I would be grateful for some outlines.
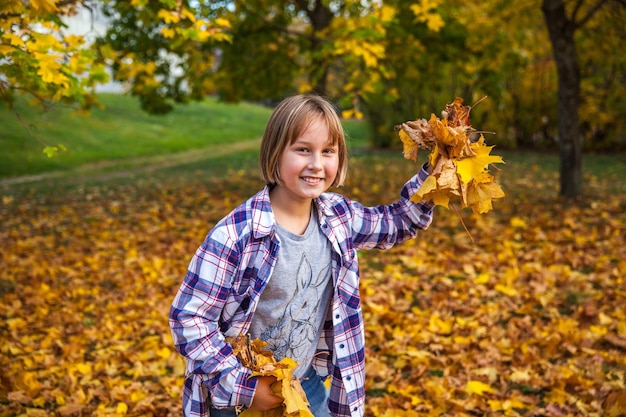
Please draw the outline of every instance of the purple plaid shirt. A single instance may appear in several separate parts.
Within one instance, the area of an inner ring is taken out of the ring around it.
[[[256,386],[256,378],[250,378],[251,371],[241,365],[223,338],[247,333],[258,301],[271,276],[280,247],[269,197],[269,187],[265,188],[235,209],[211,230],[191,260],[184,280],[174,300],[170,313],[170,326],[176,348],[186,359],[186,377],[183,390],[183,410],[185,416],[209,417],[209,404],[219,407],[251,406]],[[375,248],[386,249],[416,236],[418,230],[427,228],[432,220],[432,203],[414,203],[409,200],[429,174],[423,169],[402,187],[400,199],[393,204],[367,207],[334,193],[324,193],[315,200],[320,228],[332,244],[333,299],[329,308],[313,365],[320,376],[332,378],[328,405],[333,416],[363,416],[365,396],[364,381],[364,330],[359,291],[359,273],[357,250]]]

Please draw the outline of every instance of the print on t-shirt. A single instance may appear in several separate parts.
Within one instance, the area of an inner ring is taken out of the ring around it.
[[[313,344],[317,344],[317,338],[319,334],[319,327],[315,320],[318,316],[324,291],[327,285],[330,274],[330,263],[323,267],[314,278],[310,262],[304,252],[295,274],[296,286],[293,298],[281,319],[274,325],[264,330],[261,334],[260,338],[268,343],[268,347],[274,354],[276,358],[290,357],[302,361],[310,351]]]

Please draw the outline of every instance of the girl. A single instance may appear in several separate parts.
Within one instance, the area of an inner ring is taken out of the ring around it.
[[[176,348],[186,359],[187,369],[183,395],[184,416],[235,416],[243,407],[263,411],[278,407],[282,401],[271,391],[272,377],[250,377],[251,371],[241,365],[224,337],[246,334],[266,341],[277,360],[289,356],[297,361],[296,377],[300,377],[314,416],[362,416],[364,412],[364,333],[359,291],[358,249],[386,249],[416,236],[418,230],[427,228],[432,220],[432,202],[413,203],[409,200],[429,174],[427,164],[404,185],[396,203],[367,208],[327,189],[343,185],[347,171],[347,148],[343,129],[334,107],[320,96],[299,95],[284,100],[273,111],[263,135],[260,152],[260,171],[266,186],[215,225],[193,257],[170,312],[170,325]],[[330,377],[330,392],[322,383]]]

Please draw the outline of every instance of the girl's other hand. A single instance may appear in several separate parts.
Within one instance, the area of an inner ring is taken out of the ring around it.
[[[283,401],[281,397],[276,396],[272,390],[272,384],[278,380],[272,376],[259,376],[256,390],[252,403],[249,409],[259,411],[268,411],[281,405]]]

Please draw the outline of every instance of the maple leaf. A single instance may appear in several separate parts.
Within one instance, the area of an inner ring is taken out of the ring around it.
[[[32,0],[31,3],[33,7],[37,10],[41,12],[50,13],[56,12],[57,8],[54,1],[48,0]]]
[[[467,382],[465,389],[468,394],[475,394],[482,395],[486,392],[493,392],[495,391],[490,385],[480,381],[475,380],[471,380]]]
[[[248,336],[240,335],[241,336],[225,338],[227,342],[231,344],[234,353],[244,366],[252,370],[252,376],[274,376],[277,380],[272,386],[273,392],[284,400],[282,406],[268,411],[245,410],[239,415],[243,417],[313,417],[304,391],[301,386],[300,381],[292,375],[297,367],[297,362],[291,358],[287,357],[277,362],[272,353],[264,349],[268,344],[260,339],[250,340]]]
[[[461,127],[471,127],[469,118],[472,106],[463,106],[462,104],[464,100],[460,97],[456,97],[454,101],[446,105],[444,111],[442,111],[442,117],[449,122],[450,126]]]
[[[604,413],[603,415],[607,417],[617,417],[622,416],[626,414],[626,389],[618,390],[616,389],[609,393],[604,400],[602,405]]]
[[[456,161],[457,172],[463,182],[468,183],[473,179],[480,176],[484,173],[489,164],[496,163],[503,163],[501,156],[493,156],[489,154],[494,146],[485,146],[482,135],[479,141],[470,145],[475,152],[475,155]]]
[[[470,124],[470,112],[473,106],[462,106],[463,99],[458,97],[451,103],[446,105],[441,118],[432,114],[429,120],[422,119],[406,122],[396,126],[403,145],[403,152],[406,159],[417,160],[418,149],[426,148],[431,150],[428,159],[433,171],[411,200],[416,202],[424,200],[432,200],[434,204],[448,207],[451,200],[461,200],[461,208],[470,207],[475,213],[482,214],[492,210],[492,200],[505,196],[502,188],[494,182],[494,177],[488,174],[489,165],[504,162],[500,156],[491,155],[492,146],[487,146],[482,135],[473,143],[470,136],[478,134]]]
[[[448,145],[449,147],[444,149],[451,151],[458,147],[459,145],[463,145],[467,142],[468,138],[465,127],[455,127],[449,126],[447,120],[442,120],[438,118],[433,114],[430,119],[429,124],[439,144]],[[452,158],[452,155],[448,156]]]
[[[403,152],[406,158],[416,161],[417,157],[418,149],[432,149],[435,144],[437,139],[430,126],[429,122],[424,119],[419,119],[415,121],[407,121],[398,127],[400,139],[402,140],[404,147]]]
[[[418,144],[404,129],[399,131],[399,136],[403,144],[403,153],[406,159],[410,159],[416,162],[418,153]]]
[[[492,200],[494,199],[503,197],[504,193],[499,185],[493,181],[493,176],[484,170],[475,176],[466,187],[466,194],[463,207],[472,207],[473,211],[480,214],[488,212],[492,209]]]

